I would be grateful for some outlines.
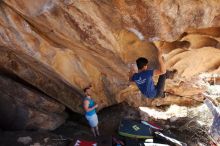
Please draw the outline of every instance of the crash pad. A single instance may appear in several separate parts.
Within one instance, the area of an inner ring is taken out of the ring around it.
[[[150,127],[138,121],[133,120],[129,119],[125,119],[120,122],[119,131],[119,135],[127,137],[136,138],[142,138],[144,139],[153,138],[152,133],[152,131]]]

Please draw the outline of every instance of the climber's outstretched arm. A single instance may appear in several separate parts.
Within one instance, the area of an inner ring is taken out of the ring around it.
[[[164,61],[162,57],[162,52],[160,48],[156,48],[158,49],[158,54],[159,68],[154,70],[154,75],[158,75],[165,74],[166,73],[166,69]]]
[[[129,75],[129,81],[132,81],[132,78],[135,73],[137,73],[137,72],[136,68],[134,64],[131,64]]]

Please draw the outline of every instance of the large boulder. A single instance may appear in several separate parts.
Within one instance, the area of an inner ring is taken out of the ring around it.
[[[219,0],[201,1],[157,0],[152,1],[146,0],[131,1],[121,0],[102,1],[98,0],[88,1],[62,0],[57,1],[49,0],[1,0],[0,5],[0,69],[18,77],[33,87],[57,101],[77,113],[83,113],[82,104],[83,94],[82,89],[88,85],[92,84],[94,91],[93,97],[98,104],[100,109],[125,101],[134,106],[146,105],[149,106],[169,105],[174,103],[181,104],[195,104],[198,102],[191,102],[196,94],[197,95],[205,89],[194,85],[198,80],[197,75],[204,72],[215,73],[219,73],[219,67],[220,63],[219,58],[219,34],[220,9]],[[150,100],[142,97],[134,84],[129,84],[128,77],[129,65],[135,61],[140,56],[148,58],[150,62],[149,68],[158,68],[157,55],[157,47],[162,48],[167,67],[171,69],[177,69],[178,73],[173,80],[167,81],[167,89],[171,94],[168,98],[162,99]]]
[[[42,93],[38,90],[35,89],[27,83],[15,76],[8,76],[5,72],[5,75],[0,74],[0,83],[1,81],[0,88],[1,88],[0,95],[0,111],[1,115],[0,120],[0,125],[2,129],[15,129],[19,130],[24,129],[34,129],[51,130],[55,129],[65,122],[67,115],[64,110],[65,110],[65,106]]]

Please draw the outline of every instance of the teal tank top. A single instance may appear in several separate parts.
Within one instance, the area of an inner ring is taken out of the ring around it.
[[[92,99],[85,97],[84,101],[85,100],[88,100],[89,102],[89,108],[93,107],[95,104],[95,103]],[[94,109],[85,113],[87,114],[85,115],[90,116],[96,113],[96,110]]]

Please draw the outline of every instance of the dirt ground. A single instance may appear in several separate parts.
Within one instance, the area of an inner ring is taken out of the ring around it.
[[[120,121],[124,118],[128,118],[133,119],[140,120],[140,117],[138,109],[130,107],[124,103],[105,109],[98,113],[99,121],[99,127],[101,136],[97,138],[93,137],[89,127],[84,117],[84,116],[72,113],[70,113],[69,119],[61,126],[54,131],[4,131],[0,130],[0,146],[69,146],[72,142],[72,146],[77,139],[89,140],[92,141],[96,141],[103,146],[107,146],[111,141],[111,136],[118,137],[117,131]],[[194,119],[183,118],[176,121],[172,123],[165,121],[154,121],[164,129],[163,133],[179,140],[186,143],[190,146],[196,146],[202,144],[205,146],[209,146],[209,140],[206,135],[207,129],[198,125]],[[19,137],[26,137],[29,136],[33,139],[28,144],[24,144],[17,141]]]
[[[70,143],[75,141],[78,139],[80,139],[103,142],[111,140],[112,135],[117,135],[117,129],[119,124],[122,117],[135,119],[139,118],[139,115],[137,109],[131,108],[124,104],[118,104],[120,105],[113,106],[107,109],[105,109],[98,113],[99,121],[99,127],[101,136],[97,138],[93,137],[89,127],[85,118],[81,115],[73,113],[70,113],[69,118],[66,122],[66,123],[61,126],[54,131],[32,131],[28,130],[20,131],[6,131],[0,130],[0,146],[25,146],[30,145],[39,146],[37,145],[46,146],[69,146]],[[19,137],[27,137],[27,136],[31,137],[32,141],[27,144],[20,143],[17,141]],[[122,110],[125,109],[127,110]]]

